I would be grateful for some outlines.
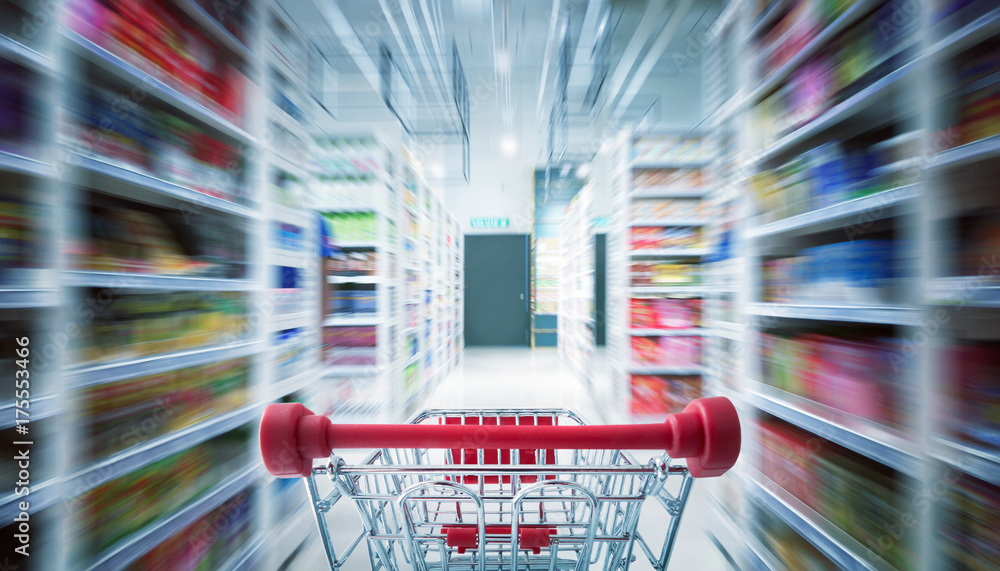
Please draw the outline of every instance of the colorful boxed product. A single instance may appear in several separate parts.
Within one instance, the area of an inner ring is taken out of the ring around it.
[[[951,373],[946,389],[951,405],[943,419],[951,434],[961,440],[1000,451],[1000,386],[997,382],[1000,374],[1000,344],[984,342],[975,343],[967,342],[949,348],[946,370]]]
[[[194,499],[218,481],[212,471],[214,460],[210,444],[201,444],[112,480],[84,493],[73,507],[81,516],[75,519],[77,523],[75,537],[79,552],[85,557],[94,556]]]
[[[112,297],[82,331],[77,362],[109,361],[188,350],[247,338],[248,330],[245,326],[247,297],[243,292],[206,292],[181,291],[166,293],[119,294]],[[91,299],[103,300],[99,292],[94,292]]]
[[[221,48],[211,39],[181,16],[173,5],[163,0],[73,0],[69,5],[67,25],[77,33],[160,80],[174,87],[238,125],[242,124],[244,111],[244,93],[247,80],[223,55]]]
[[[37,203],[13,189],[0,191],[0,284],[15,283],[23,279],[23,270],[41,262],[38,256],[39,237],[33,227],[36,221],[41,220],[41,212]]]
[[[990,137],[1000,135],[1000,79],[997,74],[1000,69],[1000,49],[994,46],[987,51],[976,53],[968,59],[960,62],[954,87],[958,112],[957,123],[957,144],[966,144]]]
[[[966,569],[976,571],[987,571],[1000,568],[1000,530],[996,522],[1000,507],[1000,488],[980,480],[962,474],[961,479],[948,486],[948,493],[943,504],[941,523],[942,553],[935,566],[942,569]]]
[[[899,253],[905,251],[900,242],[860,239],[855,241],[820,246],[802,250],[797,256],[765,261],[763,265],[763,288],[764,302],[797,303],[816,301],[830,303],[836,302],[863,305],[890,303],[894,300],[898,280],[905,277],[903,264],[907,262]]]
[[[90,462],[235,409],[248,403],[249,363],[247,357],[99,385],[82,390],[74,396],[83,412],[81,416],[84,420],[81,427],[84,442],[76,459],[80,463]]]
[[[656,317],[656,327],[666,329],[684,329],[695,328],[700,325],[701,299],[696,298],[686,299],[664,299],[653,299],[653,307]]]
[[[698,327],[700,321],[701,299],[636,298],[632,298],[630,302],[631,312],[631,327],[637,329],[686,329]]]
[[[822,443],[818,438],[784,425],[775,423],[761,422],[760,427],[760,451],[759,470],[766,476],[787,491],[814,509],[818,508],[819,504],[816,493],[819,480],[816,473],[815,464],[819,456],[823,452]]]
[[[163,571],[219,569],[250,540],[254,502],[252,494],[248,490],[241,492],[140,557],[126,569],[133,571]]]
[[[904,429],[912,425],[915,393],[913,382],[912,364],[902,362],[903,348],[901,340],[882,338],[868,338],[845,340],[829,336],[812,334],[779,334],[761,333],[762,381],[766,384],[862,418]]]
[[[867,547],[878,546],[877,555],[890,565],[900,569],[912,568],[913,555],[907,542],[893,541],[888,547],[878,541],[901,520],[904,513],[903,506],[918,492],[909,482],[884,466],[781,421],[767,419],[759,423],[761,447],[759,465],[761,473],[852,537]]]
[[[908,9],[905,0],[889,0],[834,40],[827,49],[820,52],[794,70],[786,81],[752,110],[753,132],[757,138],[754,148],[764,148],[770,146],[783,136],[811,121],[830,108],[914,57],[918,36],[919,18],[899,18]],[[801,22],[791,27],[802,33],[783,36],[783,43],[771,48],[763,58],[759,77],[765,78],[803,47],[799,41],[811,37],[817,30],[810,2],[796,4],[785,20]],[[779,25],[762,42],[769,46],[785,33]]]
[[[631,267],[632,286],[657,286],[692,285],[700,282],[700,266],[696,264],[677,264],[634,262]]]
[[[692,249],[701,246],[701,229],[693,226],[667,227],[650,227],[640,226],[631,228],[630,244],[632,249],[639,250],[672,249]]]
[[[666,336],[658,338],[661,355],[660,364],[667,366],[688,367],[701,367],[702,338],[691,336]]]
[[[630,307],[631,327],[636,329],[643,328],[655,328],[657,320],[652,307],[652,300],[646,299],[629,299]]]
[[[664,358],[662,349],[656,337],[631,337],[631,343],[633,358],[636,363],[645,364],[661,364]]]
[[[689,402],[701,396],[701,378],[697,376],[675,376],[631,375],[631,392],[630,409],[632,415],[663,415],[681,412]]]
[[[130,100],[123,103],[121,93],[93,85],[87,92],[71,101],[67,109],[70,130],[69,137],[74,143],[73,151],[126,167],[205,194],[244,205],[248,199],[244,186],[242,151],[236,147],[211,136],[190,122],[160,110],[150,109]]]
[[[331,222],[333,227],[335,242],[350,242],[373,243],[377,240],[377,218],[373,212],[334,212],[332,213],[323,213],[324,217]]]
[[[336,326],[336,327],[323,327],[323,340],[324,346],[337,347],[376,347],[377,328],[374,326]]]
[[[703,170],[699,168],[682,168],[666,169],[658,168],[656,169],[633,169],[632,182],[632,188],[639,191],[645,188],[663,187],[684,188],[697,188],[706,185],[707,178]]]

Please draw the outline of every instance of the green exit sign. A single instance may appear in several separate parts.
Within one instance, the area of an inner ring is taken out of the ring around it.
[[[471,228],[505,228],[509,227],[509,218],[471,218]]]

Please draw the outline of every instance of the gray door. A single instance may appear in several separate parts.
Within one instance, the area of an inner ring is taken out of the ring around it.
[[[528,346],[530,321],[528,295],[528,235],[465,235],[465,288],[464,325],[466,346]]]

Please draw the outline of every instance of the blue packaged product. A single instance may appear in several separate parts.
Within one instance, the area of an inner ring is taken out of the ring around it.
[[[832,284],[843,284],[849,280],[850,268],[850,243],[839,243],[829,245],[824,247],[830,252],[829,256],[833,261],[827,272],[826,281]]]
[[[809,176],[813,180],[814,200],[817,208],[827,207],[840,202],[837,195],[840,190],[846,185],[846,170],[842,151],[838,143],[827,143],[809,151],[805,155],[809,170]]]
[[[826,247],[832,252],[831,257],[835,260],[831,266],[827,281],[836,284],[842,285],[850,282],[851,276],[851,265],[852,243],[842,243],[832,244]]]
[[[793,287],[799,289],[804,287],[807,288],[818,281],[819,277],[818,271],[822,266],[822,261],[816,257],[820,254],[815,247],[800,251],[800,255],[795,259],[791,277]]]
[[[863,151],[851,152],[847,159],[849,176],[848,185],[845,189],[852,193],[848,197],[845,193],[844,200],[850,199],[863,194],[865,189],[864,183],[871,178],[871,172],[876,166],[876,158],[873,154]]]
[[[875,290],[881,290],[887,287],[892,274],[892,259],[893,245],[891,241],[885,240],[860,240],[849,244],[854,244],[855,271],[851,282],[857,287],[869,288]]]
[[[872,267],[873,261],[877,259],[876,244],[870,240],[858,240],[856,241],[845,243],[851,245],[851,271],[848,277],[848,282],[852,287],[863,288],[870,288],[875,287],[875,273],[878,269]]]

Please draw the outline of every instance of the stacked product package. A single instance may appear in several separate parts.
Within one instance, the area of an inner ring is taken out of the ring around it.
[[[796,68],[782,85],[753,109],[751,115],[753,126],[749,131],[757,137],[752,147],[760,149],[770,146],[782,137],[808,123],[832,107],[911,59],[915,50],[919,18],[899,17],[906,11],[905,0],[889,0],[833,42],[831,46]],[[766,77],[770,72],[765,72],[759,77]]]
[[[246,357],[207,365],[202,365],[86,388],[76,395],[86,423],[82,429],[84,444],[77,459],[83,464],[112,454],[240,407],[248,402],[249,363]]]
[[[902,242],[860,239],[855,241],[823,245],[803,250],[795,256],[765,261],[763,265],[764,301],[782,303],[818,302],[863,305],[890,303],[897,298],[901,280],[908,278]]]
[[[708,202],[696,199],[645,199],[632,201],[631,216],[633,220],[659,220],[682,219],[700,219],[710,215]]]
[[[247,81],[240,71],[226,59],[220,47],[211,39],[181,17],[173,4],[165,0],[72,0],[69,4],[69,27],[77,33],[237,124],[242,124],[244,109],[244,91]]]
[[[70,141],[74,151],[204,193],[208,195],[239,204],[248,203],[243,183],[244,160],[238,147],[211,136],[190,122],[160,110],[149,109],[132,100],[122,101],[122,93],[94,86],[86,98],[73,100],[68,110],[72,119]]]
[[[837,142],[827,143],[808,151],[773,169],[762,170],[751,178],[750,183],[763,218],[764,223],[827,207],[913,182],[920,166],[914,163],[914,168],[901,167],[908,160],[911,164],[919,155],[920,138],[918,133],[908,133],[867,147],[852,150]]]
[[[117,294],[98,315],[83,329],[77,362],[107,362],[200,348],[222,343],[237,341],[246,338],[246,294],[239,292],[214,292],[179,291],[166,293]]]
[[[783,334],[761,333],[763,382],[780,389],[859,417],[900,429],[910,428],[915,412],[916,389],[912,376],[913,364],[904,350],[904,342],[894,338],[871,338],[859,340],[847,340],[819,334]]]
[[[843,449],[818,437],[776,420],[760,421],[761,454],[758,458],[759,470],[769,479],[865,546],[876,546],[876,554],[887,563],[899,569],[912,568],[914,554],[908,551],[908,542],[894,541],[885,546],[878,541],[903,518],[907,504],[918,491],[901,477],[880,464]]]
[[[631,228],[630,247],[635,250],[686,249],[696,249],[702,245],[702,233],[700,228],[695,226],[673,226],[669,227],[657,226],[638,226]]]
[[[655,415],[659,416],[681,412],[691,400],[701,397],[701,376],[650,375],[631,375],[631,391],[630,412],[634,415]]]
[[[700,326],[702,301],[700,298],[681,299],[659,298],[632,298],[630,301],[631,327],[635,329],[690,329]]]
[[[638,365],[645,365],[688,368],[689,367],[701,367],[702,343],[702,338],[694,336],[665,336],[661,337],[631,337],[631,345],[634,363]]]
[[[630,268],[630,273],[632,286],[673,286],[694,285],[701,282],[700,266],[696,264],[662,263],[634,262]]]

